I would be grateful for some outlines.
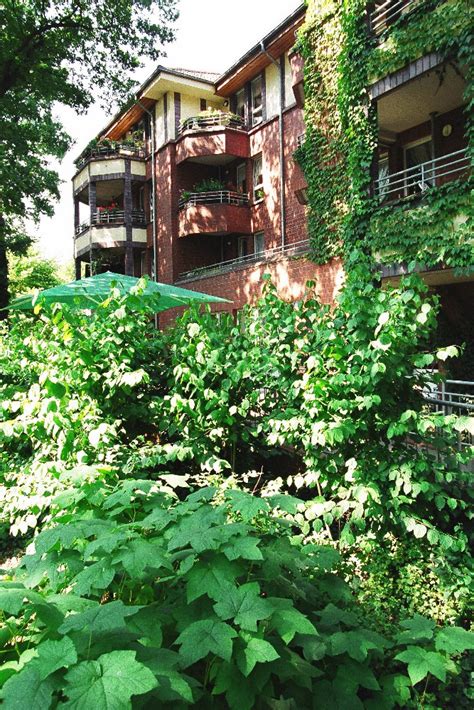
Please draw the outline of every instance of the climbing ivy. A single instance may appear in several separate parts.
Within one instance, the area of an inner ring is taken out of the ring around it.
[[[307,126],[306,142],[295,154],[307,177],[310,208],[308,225],[314,261],[323,263],[335,255],[343,254],[347,257],[361,246],[384,264],[403,260],[430,266],[443,262],[450,267],[470,267],[474,262],[473,248],[466,237],[473,229],[472,181],[458,181],[431,189],[421,202],[419,198],[381,207],[370,195],[371,168],[377,144],[377,124],[368,89],[371,83],[432,51],[438,52],[445,61],[441,66],[440,81],[449,62],[462,69],[466,79],[465,103],[466,127],[470,155],[474,154],[474,122],[471,115],[474,102],[474,9],[470,0],[420,0],[376,40],[368,29],[366,0],[309,0],[306,21],[300,33],[297,46],[305,62],[305,118]]]

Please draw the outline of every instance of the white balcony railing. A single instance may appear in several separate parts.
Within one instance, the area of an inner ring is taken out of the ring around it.
[[[178,280],[180,283],[209,277],[223,273],[232,271],[260,261],[270,261],[280,256],[288,256],[286,257],[301,255],[309,252],[310,246],[309,240],[304,240],[294,243],[250,254],[230,260],[216,263],[185,272],[180,274]]]
[[[226,190],[222,190],[220,191],[198,192],[183,192],[179,201],[179,209],[190,206],[217,204],[224,204],[242,206],[248,206],[249,202],[249,194]]]
[[[376,6],[370,15],[370,24],[372,32],[376,35],[381,35],[400,18],[406,15],[417,6],[423,4],[426,0],[385,0]]]
[[[189,130],[200,130],[208,128],[221,127],[227,127],[242,130],[246,130],[245,120],[239,116],[238,116],[228,112],[217,112],[206,115],[200,115],[188,118],[181,122],[179,132],[182,133]]]
[[[95,212],[92,216],[92,225],[117,224],[123,224],[126,220],[126,213],[122,210],[117,210],[104,210]],[[131,210],[131,221],[135,224],[146,224],[146,218],[144,210]]]
[[[432,187],[437,186],[446,182],[466,176],[470,170],[470,161],[465,148],[454,152],[397,172],[379,177],[374,184],[374,195],[382,202],[391,201],[414,195],[421,195]]]

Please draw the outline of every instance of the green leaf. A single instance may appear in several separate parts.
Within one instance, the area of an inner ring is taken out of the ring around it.
[[[445,660],[441,654],[423,649],[417,646],[411,646],[406,650],[396,656],[396,660],[400,660],[408,665],[408,674],[414,686],[426,677],[430,673],[444,683],[446,679],[446,665]]]
[[[168,569],[172,569],[160,541],[149,541],[140,539],[136,539],[127,544],[127,546],[119,550],[112,560],[113,564],[121,562],[131,578],[140,578],[143,574],[146,568],[157,569],[164,566]]]
[[[460,627],[445,627],[438,632],[435,641],[435,646],[438,651],[444,651],[449,654],[455,654],[462,653],[467,650],[474,650],[474,633],[467,631]]]
[[[365,661],[370,650],[377,650],[381,651],[386,646],[386,642],[384,638],[378,634],[367,629],[361,629],[344,632],[337,632],[330,637],[331,651],[331,655],[338,655],[346,652],[350,657],[357,661]]]
[[[433,638],[434,629],[436,625],[434,621],[420,615],[416,615],[411,619],[400,622],[400,626],[407,630],[397,635],[397,640],[401,643],[407,643],[424,640],[429,640]]]
[[[59,640],[48,640],[44,642],[37,647],[38,656],[34,663],[38,668],[41,680],[43,680],[60,668],[68,667],[77,662],[77,653],[74,644],[70,638],[66,637]]]
[[[187,598],[188,604],[205,594],[212,599],[216,601],[222,597],[224,587],[231,585],[237,576],[238,571],[235,565],[222,556],[214,557],[209,561],[196,563],[186,575],[187,583]]]
[[[271,621],[273,626],[278,632],[285,643],[290,643],[296,633],[311,635],[317,635],[317,630],[307,617],[293,607],[289,609],[280,609],[273,615]]]
[[[237,663],[243,675],[247,677],[252,671],[257,663],[264,663],[274,661],[280,657],[274,647],[268,642],[262,639],[256,638],[251,638],[244,650],[240,652],[237,658]]]
[[[75,593],[79,595],[89,595],[92,589],[103,591],[107,589],[112,582],[115,576],[115,570],[111,565],[109,558],[104,558],[95,563],[86,566],[72,581]]]
[[[210,653],[220,657],[229,662],[232,655],[233,638],[237,637],[237,632],[227,624],[217,619],[208,619],[195,622],[189,625],[180,635],[176,640],[176,644],[181,645],[180,654],[186,667],[205,657]]]
[[[7,710],[44,710],[50,707],[53,693],[55,685],[51,678],[42,679],[38,667],[33,665],[24,667],[24,670],[8,679],[3,688],[3,700],[2,709]]]
[[[239,490],[229,490],[226,494],[226,499],[230,502],[232,509],[236,512],[240,513],[244,521],[249,521],[256,517],[260,513],[266,513],[269,509],[268,503],[264,500],[252,494]]]
[[[27,596],[27,590],[22,587],[18,588],[12,587],[0,587],[0,610],[12,615],[17,615],[23,605],[24,601]]]
[[[221,549],[229,560],[235,560],[240,558],[246,560],[258,561],[263,560],[263,556],[258,546],[261,542],[257,538],[249,536],[244,537],[239,537],[234,539],[228,544]]]
[[[256,583],[249,583],[238,587],[230,587],[224,590],[219,602],[214,605],[214,610],[219,617],[224,620],[233,619],[236,624],[249,631],[256,631],[257,627],[257,621],[268,618],[274,610],[273,606],[267,600],[260,597],[260,586]]]
[[[124,619],[136,613],[141,608],[136,606],[127,607],[120,601],[113,601],[109,603],[95,606],[81,613],[73,614],[67,617],[63,624],[58,629],[59,633],[66,634],[72,631],[80,631],[85,630],[90,633],[97,633],[103,631],[107,631],[124,628],[125,624]]]
[[[89,710],[93,708],[99,710],[129,710],[131,706],[130,698],[135,695],[141,695],[148,692],[157,686],[157,682],[152,672],[142,664],[136,661],[134,651],[114,651],[102,655],[95,661],[84,661],[69,671],[65,677],[66,683],[64,692],[69,699],[61,707],[79,710]]]

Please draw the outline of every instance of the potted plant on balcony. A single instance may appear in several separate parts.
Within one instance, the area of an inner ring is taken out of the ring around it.
[[[207,178],[194,185],[193,192],[201,193],[212,192],[219,192],[225,190],[225,186],[223,182],[216,178]]]
[[[118,204],[112,201],[109,205],[105,206],[97,206],[98,222],[103,222],[107,223],[115,220],[119,213],[119,208]]]

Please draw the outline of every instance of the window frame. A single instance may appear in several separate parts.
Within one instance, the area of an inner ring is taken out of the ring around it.
[[[252,157],[252,188],[253,200],[254,204],[261,202],[264,198],[264,196],[258,196],[257,193],[264,190],[263,173],[263,155],[264,154],[260,153]],[[256,166],[258,163],[260,160],[260,172],[258,175],[261,181],[256,181]]]
[[[253,127],[262,123],[264,119],[264,80],[262,75],[259,75],[250,82],[250,125]],[[255,88],[258,81],[260,89],[260,94],[256,94]],[[255,106],[255,98],[260,96],[260,104]]]
[[[265,251],[265,235],[264,231],[259,231],[261,232],[256,232],[254,235],[254,254],[257,255],[263,255]],[[261,248],[257,248],[258,241],[260,241],[261,239]]]

